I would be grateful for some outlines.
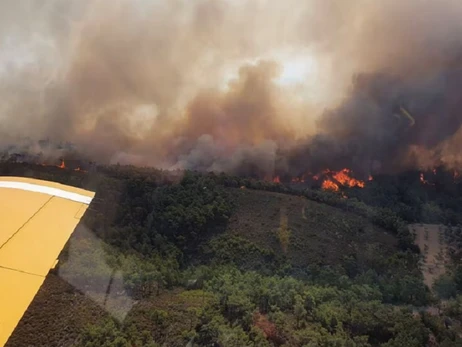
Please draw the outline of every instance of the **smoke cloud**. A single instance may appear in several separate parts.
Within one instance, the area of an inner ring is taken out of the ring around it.
[[[101,162],[221,171],[263,176],[277,174],[297,175],[326,168],[337,169],[347,166],[365,174],[438,164],[460,166],[457,150],[462,140],[461,90],[462,84],[462,3],[456,0],[428,1],[420,0],[398,1],[287,0],[283,2],[270,0],[247,1],[241,0],[45,0],[3,1],[0,6],[0,145],[10,149],[47,139],[54,143],[70,142],[87,158]],[[41,151],[36,145],[27,147],[32,151]]]

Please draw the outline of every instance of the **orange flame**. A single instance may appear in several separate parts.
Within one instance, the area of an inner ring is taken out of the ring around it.
[[[61,164],[59,165],[53,165],[45,163],[41,163],[37,162],[34,164],[38,165],[48,167],[46,166],[52,167],[56,167],[61,169],[65,169],[67,168],[65,163],[64,159],[61,159]],[[89,172],[80,168],[82,167],[78,167],[72,170],[74,171],[78,171],[79,172],[85,173]]]
[[[351,170],[345,168],[345,169],[342,170],[334,174],[333,177],[336,180],[344,186],[353,187],[357,186],[362,188],[366,185],[365,184],[364,182],[350,177]]]
[[[327,190],[337,191],[339,190],[339,186],[335,183],[330,180],[331,179],[326,179],[322,184],[322,189]]]
[[[318,180],[322,180],[321,184],[323,189],[327,189],[337,191],[339,190],[341,186],[348,187],[357,187],[362,188],[365,186],[365,182],[361,180],[352,177],[353,172],[349,169],[345,168],[337,172],[329,169],[325,169],[315,175],[312,174],[312,172],[308,172],[302,175],[294,177],[291,180],[292,183],[303,183],[311,179],[316,181]],[[280,176],[276,176],[272,177],[265,176],[265,180],[274,182],[275,183],[281,183],[281,180]],[[373,180],[373,178],[370,174],[368,178],[369,181]]]
[[[420,173],[420,182],[423,184],[429,184],[429,183],[426,179],[425,181],[424,174],[422,173]]]
[[[312,177],[315,180],[319,180],[321,176],[327,174],[331,173],[332,172],[328,169],[326,169],[317,174]]]

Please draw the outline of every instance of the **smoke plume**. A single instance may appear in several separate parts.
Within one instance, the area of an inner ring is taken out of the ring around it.
[[[462,2],[455,0],[428,1],[420,0],[399,1],[277,0],[90,0],[2,1],[0,8],[0,146],[11,149],[45,139],[54,143],[69,142],[88,158],[102,162],[220,171],[258,175],[287,174],[293,176],[326,168],[336,169],[347,166],[365,174],[438,164],[460,166],[457,150],[462,140],[461,90],[462,80]],[[34,151],[40,150],[35,146],[25,146]]]

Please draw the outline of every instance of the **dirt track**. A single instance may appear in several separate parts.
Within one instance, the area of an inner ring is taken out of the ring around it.
[[[424,277],[425,284],[431,288],[435,280],[445,272],[445,264],[447,260],[446,251],[446,245],[444,239],[444,226],[431,224],[414,224],[409,226],[410,230],[416,235],[416,243],[419,247],[423,255],[422,269]]]

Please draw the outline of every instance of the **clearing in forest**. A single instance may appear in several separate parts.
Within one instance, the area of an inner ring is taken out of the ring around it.
[[[416,235],[416,243],[420,249],[423,255],[422,269],[424,277],[424,282],[430,289],[437,278],[438,278],[445,273],[445,267],[447,260],[446,244],[444,238],[444,225],[428,224],[414,224],[409,226],[410,230]]]

